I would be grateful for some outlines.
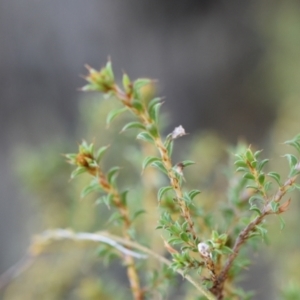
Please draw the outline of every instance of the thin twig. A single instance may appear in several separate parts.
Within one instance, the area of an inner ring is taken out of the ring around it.
[[[17,262],[17,263],[10,267],[10,268],[0,275],[0,290],[4,288],[14,279],[19,276],[19,275],[25,271],[31,266],[34,261],[34,257],[29,253],[25,255]]]
[[[134,257],[138,259],[146,259],[147,255],[142,254],[138,253],[126,248],[119,244],[114,240],[106,236],[99,234],[95,233],[91,233],[81,232],[76,233],[70,230],[61,229],[58,229],[54,230],[48,230],[39,235],[37,239],[42,240],[48,241],[53,239],[57,240],[62,239],[81,240],[97,242],[102,242],[107,244],[113,247],[118,250],[125,255],[130,255],[128,256]]]

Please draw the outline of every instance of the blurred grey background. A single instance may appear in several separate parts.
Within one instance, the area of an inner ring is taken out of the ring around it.
[[[279,99],[283,96],[274,87],[270,57],[278,45],[273,41],[277,29],[276,20],[281,11],[290,10],[299,15],[299,1],[288,1],[283,4],[279,1],[195,0],[177,1],[129,0],[49,1],[27,0],[0,0],[0,6],[0,194],[0,274],[22,256],[29,242],[31,230],[27,223],[28,218],[34,218],[30,209],[28,195],[22,195],[18,187],[19,183],[13,172],[13,154],[17,148],[25,144],[32,146],[39,145],[57,137],[74,138],[77,121],[77,110],[79,95],[77,88],[85,84],[79,75],[85,74],[84,63],[99,69],[111,57],[116,73],[121,76],[121,70],[125,70],[132,78],[146,76],[159,79],[159,94],[166,96],[166,110],[170,111],[171,127],[182,124],[190,133],[211,128],[233,144],[241,137],[262,146],[269,138],[269,130],[276,118]]]

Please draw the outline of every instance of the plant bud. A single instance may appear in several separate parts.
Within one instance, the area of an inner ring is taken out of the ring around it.
[[[186,135],[185,129],[181,126],[183,125],[181,125],[177,127],[173,130],[172,135],[172,139],[175,139],[182,136]]]
[[[198,250],[202,257],[206,258],[210,257],[210,259],[212,255],[211,254],[210,248],[208,244],[201,242],[203,243],[199,243],[198,246]]]

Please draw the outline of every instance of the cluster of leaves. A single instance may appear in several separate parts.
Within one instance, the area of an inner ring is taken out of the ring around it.
[[[137,139],[154,145],[158,152],[158,156],[146,156],[142,164],[142,169],[152,166],[164,174],[169,180],[169,185],[161,187],[156,194],[161,210],[157,228],[162,230],[169,236],[165,242],[165,248],[172,257],[171,270],[185,274],[194,271],[201,275],[197,287],[209,299],[219,299],[237,297],[247,298],[246,294],[237,289],[224,288],[232,283],[239,271],[248,263],[246,258],[242,261],[237,258],[243,245],[253,237],[260,237],[265,239],[267,232],[264,222],[266,215],[279,215],[285,212],[290,204],[290,199],[284,201],[284,196],[295,188],[300,189],[295,182],[300,172],[300,165],[296,156],[290,154],[284,155],[288,160],[290,172],[286,180],[282,181],[281,176],[275,172],[264,172],[268,159],[259,160],[261,151],[253,152],[251,148],[243,148],[236,155],[235,166],[238,173],[242,174],[238,179],[238,184],[226,206],[222,209],[223,213],[225,226],[223,230],[217,230],[217,213],[204,213],[195,200],[196,196],[200,194],[200,190],[194,189],[188,190],[185,186],[184,169],[194,162],[187,160],[174,164],[171,159],[174,140],[186,134],[182,126],[176,127],[173,132],[163,138],[159,130],[159,110],[162,104],[161,99],[156,97],[147,102],[142,95],[142,90],[152,82],[148,79],[139,79],[132,82],[127,74],[123,74],[122,89],[115,81],[113,70],[110,62],[99,71],[87,66],[89,73],[85,78],[88,82],[82,91],[97,91],[102,93],[107,97],[114,96],[123,104],[122,108],[110,112],[107,117],[107,124],[111,123],[114,118],[126,111],[130,111],[136,119],[123,126],[121,133],[134,128],[139,130]],[[92,192],[101,192],[102,196],[96,202],[104,203],[109,207],[114,207],[117,211],[111,216],[111,220],[118,220],[122,231],[123,237],[129,241],[133,241],[130,231],[134,218],[143,211],[137,211],[132,215],[128,207],[128,191],[119,192],[116,180],[120,167],[112,167],[106,173],[101,166],[101,160],[108,147],[102,147],[96,151],[93,144],[89,144],[83,141],[77,154],[66,154],[68,161],[77,167],[70,176],[74,178],[83,172],[92,175],[91,183],[82,191],[82,198]],[[138,269],[132,257],[124,255],[127,266],[127,272],[133,295],[135,299],[144,299],[146,292],[150,288],[141,288]],[[300,153],[300,134],[286,143],[292,146]],[[164,282],[169,276],[169,272],[163,272],[164,276],[152,281],[152,286],[156,286],[158,282]],[[162,205],[168,201],[172,204],[167,207]],[[281,217],[282,228],[285,223]],[[240,195],[246,191],[246,196]],[[275,181],[276,188],[272,187]]]

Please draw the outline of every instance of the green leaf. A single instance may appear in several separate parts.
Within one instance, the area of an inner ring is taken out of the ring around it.
[[[228,235],[225,233],[222,234],[218,236],[220,237],[218,239],[222,241],[222,244],[225,244],[228,238]]]
[[[186,221],[182,224],[181,225],[182,231],[186,232],[188,227],[188,222]]]
[[[265,176],[262,172],[258,177],[258,180],[261,185],[263,185],[265,180]]]
[[[236,170],[236,172],[248,172],[249,171],[248,168],[240,167],[239,166]]]
[[[239,159],[237,160],[240,160],[244,161],[244,157],[240,154],[235,154],[233,155]]]
[[[221,250],[222,254],[227,255],[233,254],[234,253],[232,249],[226,246],[222,246],[220,250]]]
[[[247,159],[250,163],[254,161],[255,159],[252,152],[250,148],[249,147],[246,151],[245,155]]]
[[[143,103],[138,99],[133,99],[131,103],[131,106],[137,110],[137,111],[142,112],[144,109]]]
[[[126,93],[129,93],[130,91],[131,82],[129,76],[125,73],[124,72],[122,79],[122,83]]]
[[[250,173],[247,173],[243,175],[243,178],[251,180],[255,180],[255,179],[254,175]]]
[[[294,169],[298,162],[297,158],[293,155],[291,154],[287,154],[283,156],[286,157],[288,159],[289,165],[291,169]]]
[[[264,188],[266,192],[270,190],[272,185],[272,183],[273,182],[269,181],[264,184]]]
[[[255,159],[257,159],[258,158],[260,154],[263,150],[259,150],[255,152],[254,155]]]
[[[285,222],[283,218],[281,218],[283,217],[279,215],[280,223],[280,228],[282,231],[285,227]]]
[[[142,132],[137,135],[137,139],[139,139],[150,143],[154,143],[154,141],[151,135],[147,132]]]
[[[189,207],[190,204],[192,204],[192,199],[190,198],[188,193],[186,191],[183,196],[183,199]]]
[[[234,164],[235,166],[244,168],[248,168],[248,166],[246,162],[242,160],[238,160],[234,162]]]
[[[153,105],[152,104],[151,111],[149,108],[149,115],[152,120],[156,123],[158,122],[159,110],[161,106],[163,103],[164,102],[159,102],[157,103]]]
[[[140,78],[142,79],[138,79],[134,81],[133,86],[134,90],[138,91],[139,90],[143,87],[151,83],[151,80],[147,78]]]
[[[109,112],[107,116],[106,121],[107,126],[109,126],[112,121],[119,115],[125,112],[126,110],[127,112],[127,107],[121,107],[123,108],[115,109]]]
[[[255,160],[251,162],[251,164],[252,168],[256,168],[257,164],[257,161]]]
[[[86,172],[86,168],[84,167],[78,167],[71,173],[70,178],[72,179],[85,172]]]
[[[108,61],[106,65],[106,69],[107,73],[108,74],[111,81],[114,81],[114,75],[112,67],[111,61]]]
[[[88,150],[89,146],[87,142],[84,140],[83,140],[81,144],[79,146],[79,151],[82,153],[89,153]]]
[[[292,185],[298,190],[300,190],[300,185],[295,183]]]
[[[193,200],[195,196],[196,196],[201,193],[201,191],[196,189],[192,190],[188,193],[189,197]]]
[[[251,196],[248,201],[251,207],[255,205],[257,206],[257,204],[262,205],[264,204],[264,200],[261,196],[257,195],[253,195],[255,196]]]
[[[156,157],[152,156],[149,156],[145,158],[142,164],[142,170],[146,169],[147,167],[148,166],[154,162],[156,161],[160,161],[161,163],[161,158]]]
[[[215,241],[219,238],[219,235],[217,231],[213,230],[212,233],[212,240]]]
[[[258,231],[264,240],[265,240],[267,232],[267,229],[265,228],[261,225],[256,225],[255,227],[256,231]]]
[[[246,188],[249,189],[253,189],[257,191],[259,191],[259,187],[254,185],[246,185]]]
[[[167,175],[168,175],[168,172],[165,167],[161,161],[154,161],[151,165],[156,168],[159,169],[159,170]]]
[[[88,152],[90,153],[94,153],[94,143],[91,143],[88,147]]]
[[[114,167],[112,167],[107,173],[107,179],[110,184],[114,184],[113,183],[115,180],[119,172],[120,168],[121,167],[116,166]]]
[[[129,191],[130,190],[127,190],[123,191],[120,195],[120,196],[122,204],[126,206],[127,200],[127,195]]]
[[[84,198],[85,197],[92,192],[97,191],[102,191],[102,190],[98,182],[96,181],[92,181],[90,185],[86,186],[82,191],[81,194],[81,198]]]
[[[136,128],[142,129],[145,130],[146,128],[142,123],[138,122],[131,122],[127,124],[122,128],[121,133],[129,129]]]
[[[266,164],[269,162],[269,159],[265,159],[261,161],[260,161],[257,168],[258,172],[260,172],[263,168],[265,165]]]
[[[164,144],[165,147],[170,158],[172,155],[174,142],[175,141],[170,138],[167,138]]]
[[[78,154],[77,153],[73,153],[71,154],[65,154],[64,156],[72,163],[75,161]]]
[[[183,166],[184,167],[185,167],[195,164],[195,162],[190,160],[186,160],[182,162]]]
[[[261,211],[260,210],[256,205],[252,205],[249,210],[251,211],[255,211],[256,212],[260,215],[261,215]]]
[[[153,137],[153,139],[157,138],[159,135],[157,127],[154,123],[147,125],[146,129],[149,134]]]
[[[272,178],[277,182],[279,186],[281,186],[280,177],[280,175],[278,173],[274,172],[269,172],[267,175]]]
[[[103,156],[106,151],[110,146],[108,145],[106,146],[104,146],[100,148],[99,149],[97,152],[95,158],[96,156],[96,161],[99,163],[101,160]]]
[[[139,215],[146,213],[147,212],[143,209],[139,209],[141,210],[136,211],[133,216],[132,219],[132,221],[136,219]]]
[[[182,242],[182,240],[181,239],[177,237],[173,237],[173,238],[168,239],[167,243],[168,241],[168,244],[172,245],[179,244],[183,243]]]
[[[162,198],[165,193],[170,190],[173,190],[173,187],[171,186],[167,186],[165,187],[161,187],[158,192],[157,197],[158,201],[161,201]]]
[[[189,236],[186,232],[182,232],[180,235],[180,237],[184,242],[188,242],[189,240]]]
[[[104,195],[100,197],[95,201],[95,205],[104,204],[106,205],[109,210],[111,207],[112,202],[113,204],[113,195],[111,194],[107,194],[105,195]]]
[[[277,202],[272,201],[270,204],[271,208],[274,213],[277,213],[279,208],[280,204]]]
[[[291,140],[285,142],[285,144],[287,144],[293,146],[300,154],[300,134],[299,134],[296,136]]]
[[[160,103],[162,99],[159,97],[155,97],[157,98],[153,98],[152,101],[151,99],[148,105],[148,112],[149,112],[153,109],[153,105],[154,106],[158,103]]]
[[[107,224],[110,224],[115,222],[119,224],[122,219],[123,219],[123,216],[119,213],[121,212],[117,211],[112,214],[107,222]]]

